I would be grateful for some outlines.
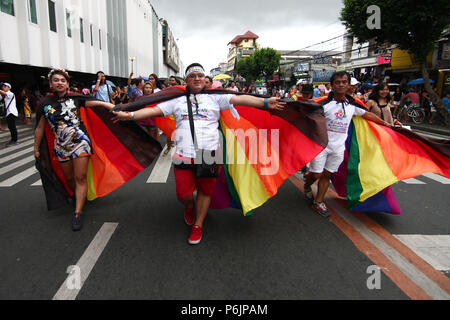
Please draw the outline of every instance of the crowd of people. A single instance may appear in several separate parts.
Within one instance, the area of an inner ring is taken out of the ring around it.
[[[79,107],[102,107],[111,111],[118,105],[137,103],[141,99],[175,85],[185,85],[194,99],[182,97],[163,102],[152,108],[145,108],[134,112],[114,111],[113,122],[124,121],[136,121],[154,139],[159,140],[159,130],[153,118],[172,116],[176,123],[177,130],[182,129],[192,133],[192,140],[177,134],[174,159],[182,160],[183,165],[175,167],[176,193],[179,200],[184,206],[185,222],[193,228],[188,243],[197,245],[202,239],[204,221],[206,217],[217,175],[198,176],[196,167],[190,166],[196,158],[196,150],[217,150],[219,146],[218,126],[221,110],[232,110],[234,105],[244,105],[257,108],[283,111],[288,100],[313,100],[323,106],[328,132],[328,146],[310,163],[309,170],[303,169],[305,182],[304,194],[314,211],[325,217],[330,216],[323,199],[330,183],[330,178],[338,169],[344,158],[345,142],[352,117],[359,116],[379,124],[391,127],[394,123],[395,109],[405,97],[411,99],[413,103],[420,103],[420,97],[412,92],[403,96],[398,90],[391,98],[388,86],[383,83],[358,93],[361,83],[346,72],[336,72],[326,86],[320,88],[302,81],[288,90],[275,86],[266,97],[253,96],[259,93],[256,86],[238,88],[235,82],[215,84],[206,74],[203,67],[196,63],[186,68],[186,76],[183,82],[172,76],[164,83],[154,73],[147,78],[129,76],[127,84],[116,86],[107,80],[103,72],[98,72],[95,83],[86,88],[70,87],[70,75],[63,69],[53,69],[48,76],[52,92],[36,101],[35,158],[40,159],[45,123],[49,124],[54,136],[55,143],[53,152],[57,156],[68,184],[74,192],[75,210],[72,217],[72,230],[77,231],[82,228],[83,210],[88,188],[87,178],[88,160],[93,153],[91,140],[78,112]],[[18,116],[10,84],[4,83],[0,92],[8,107],[7,122],[11,131],[12,143],[17,143],[17,131],[12,121]],[[20,98],[23,103],[24,123],[30,123],[31,100]],[[208,93],[204,89],[225,87],[229,94]],[[318,191],[316,196],[312,196],[311,185],[318,180]],[[168,151],[175,145],[168,139]],[[194,130],[194,123],[202,124]],[[197,188],[197,196],[194,200],[194,192]]]

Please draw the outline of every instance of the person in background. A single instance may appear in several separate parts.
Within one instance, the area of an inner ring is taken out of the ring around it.
[[[402,95],[403,95],[400,87],[397,87],[393,96],[393,101],[394,109],[392,110],[392,114],[396,119],[399,108],[400,102],[402,99]]]
[[[153,117],[151,117],[146,119],[138,121],[138,124],[144,127],[145,131],[156,140],[159,141],[160,134],[159,133],[159,129],[156,125],[156,123]],[[143,97],[146,96],[153,94],[153,90],[152,83],[148,81],[144,84],[143,91],[143,95],[138,97],[136,100],[138,100]]]
[[[171,76],[168,81],[168,83],[170,87],[172,86],[181,85],[180,81],[174,76]]]
[[[236,88],[236,84],[233,80],[231,83],[231,87],[229,88],[228,89],[235,92],[239,92],[239,90],[237,86]]]
[[[207,76],[205,78],[205,89],[211,89],[212,87],[213,81],[211,77]]]
[[[352,77],[351,80],[348,92],[346,93],[354,98],[356,98],[361,99],[361,95],[355,91],[357,90],[357,89],[360,84],[360,83],[356,78]]]
[[[0,88],[0,93],[1,97],[4,101],[6,113],[6,118],[9,130],[11,135],[11,140],[5,146],[10,146],[18,144],[18,134],[16,126],[16,118],[18,118],[18,111],[16,105],[16,98],[14,94],[11,90],[12,89],[11,84],[7,83],[3,83],[1,90]]]
[[[129,95],[129,102],[133,102],[134,101],[139,97],[143,95],[143,90],[145,83],[146,82],[142,79],[144,78],[137,78],[132,81],[134,88],[132,91]]]
[[[450,114],[450,91],[447,91],[444,98],[442,99]]]
[[[369,111],[373,113],[378,117],[385,121],[392,126],[394,123],[393,118],[391,112],[391,98],[388,85],[384,83],[376,85],[366,104]]]
[[[153,89],[153,93],[155,93],[159,92],[163,89],[163,85],[156,74],[151,74],[148,81],[151,82]]]
[[[97,75],[97,79],[96,84],[92,86],[92,90],[95,95],[95,99],[106,102],[112,102],[113,100],[113,96],[112,98],[113,92],[112,88],[106,81],[106,77],[104,73],[105,72],[100,71],[95,75]]]

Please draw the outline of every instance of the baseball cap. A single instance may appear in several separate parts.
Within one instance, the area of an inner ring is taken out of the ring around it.
[[[10,88],[11,89],[12,89],[11,84],[7,83],[3,83],[3,86],[6,86]]]
[[[351,80],[351,81],[350,85],[355,86],[353,85],[361,84],[356,78],[352,77]]]

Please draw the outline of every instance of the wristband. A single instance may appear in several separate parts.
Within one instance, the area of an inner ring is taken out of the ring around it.
[[[264,108],[266,108],[267,110],[268,106],[268,98],[264,98]]]
[[[134,112],[131,112],[131,118],[133,121],[135,114]]]

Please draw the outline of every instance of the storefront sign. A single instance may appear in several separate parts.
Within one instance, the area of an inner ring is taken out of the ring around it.
[[[313,82],[329,82],[332,76],[335,72],[335,70],[321,70],[317,71],[314,71],[313,76]]]
[[[391,63],[391,59],[392,55],[390,54],[386,54],[388,55],[378,56],[377,60],[377,64],[380,65],[385,64],[389,64]]]

